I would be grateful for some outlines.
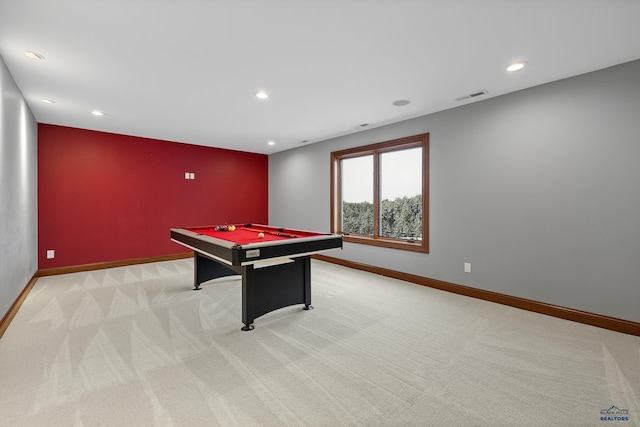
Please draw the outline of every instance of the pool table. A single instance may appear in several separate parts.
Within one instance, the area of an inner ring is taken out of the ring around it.
[[[321,251],[342,248],[342,236],[337,234],[323,233],[255,224],[232,224],[220,226],[207,226],[169,229],[171,240],[194,251],[194,289],[199,290],[202,283],[216,278],[234,275],[242,275],[242,313],[243,331],[252,330],[255,319],[274,310],[295,304],[304,304],[305,311],[311,309],[311,291],[310,256]]]

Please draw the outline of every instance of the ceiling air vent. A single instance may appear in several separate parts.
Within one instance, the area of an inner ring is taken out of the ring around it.
[[[458,98],[456,98],[456,101],[461,101],[474,98],[488,94],[488,92],[486,90],[482,89]]]

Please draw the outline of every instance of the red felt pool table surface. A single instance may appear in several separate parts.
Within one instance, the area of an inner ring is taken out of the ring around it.
[[[215,229],[218,227],[207,226],[209,227],[189,227],[185,229],[196,233],[235,243],[239,245],[245,245],[249,244],[292,239],[318,236],[323,234],[306,231],[269,226],[252,224],[233,224],[236,229],[232,231]],[[259,232],[263,233],[264,237],[259,237]]]

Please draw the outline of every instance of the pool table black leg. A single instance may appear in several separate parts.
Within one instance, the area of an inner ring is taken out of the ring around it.
[[[216,278],[242,274],[218,262],[208,258],[194,251],[194,290],[201,290],[200,284]]]
[[[313,309],[311,302],[311,291],[310,256],[295,258],[292,262],[258,268],[251,265],[244,266],[242,282],[242,315],[243,331],[249,331],[253,329],[254,319],[275,310],[295,304],[304,304],[304,311]]]
[[[304,257],[303,272],[304,299],[304,303],[305,305],[304,310],[310,310],[314,308],[311,304],[311,261],[309,256],[306,257]]]

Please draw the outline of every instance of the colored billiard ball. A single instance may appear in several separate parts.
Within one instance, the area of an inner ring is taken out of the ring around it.
[[[258,238],[264,238],[264,234],[265,233],[262,232],[258,233]]]
[[[228,227],[228,231],[234,231],[236,227],[233,225],[229,225]]]

